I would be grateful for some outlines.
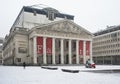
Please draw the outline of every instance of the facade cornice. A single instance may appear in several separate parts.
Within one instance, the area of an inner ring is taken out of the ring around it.
[[[40,37],[38,36],[47,37],[54,38],[65,39],[78,40],[91,41],[93,40],[91,38],[87,38],[81,37],[82,38],[77,37],[79,38],[75,37],[74,38],[70,36],[69,35],[65,37],[65,35],[56,36],[54,35],[55,36],[51,35],[41,34],[34,34],[30,36],[29,39],[35,37]]]

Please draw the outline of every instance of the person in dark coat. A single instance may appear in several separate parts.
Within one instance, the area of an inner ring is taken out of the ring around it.
[[[23,64],[24,70],[26,66],[26,63],[24,61]]]
[[[87,68],[90,67],[90,60],[89,58],[86,62],[86,66]]]

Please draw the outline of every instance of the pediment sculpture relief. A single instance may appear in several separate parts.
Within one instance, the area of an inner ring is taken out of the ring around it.
[[[50,30],[63,32],[70,33],[80,33],[82,30],[79,28],[67,22],[61,22],[63,23],[59,23],[52,26],[52,28],[50,28]]]

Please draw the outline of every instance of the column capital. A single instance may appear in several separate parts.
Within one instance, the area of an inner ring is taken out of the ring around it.
[[[60,40],[64,40],[64,38],[60,38]]]
[[[43,37],[45,39],[48,37]]]
[[[55,40],[57,38],[54,37],[51,39]]]
[[[80,39],[76,39],[76,41],[80,41]]]

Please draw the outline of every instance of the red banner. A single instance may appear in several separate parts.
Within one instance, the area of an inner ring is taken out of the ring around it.
[[[47,38],[46,41],[46,54],[52,54],[52,38]]]
[[[86,41],[86,55],[89,56],[90,54],[90,41]]]
[[[43,54],[43,37],[37,37],[37,54]]]
[[[79,41],[79,55],[82,55],[83,57],[83,41]]]

